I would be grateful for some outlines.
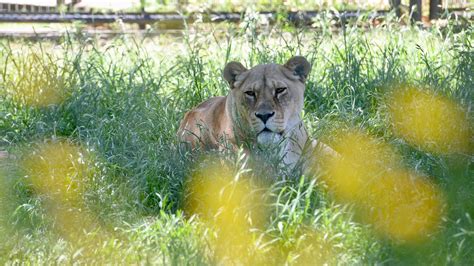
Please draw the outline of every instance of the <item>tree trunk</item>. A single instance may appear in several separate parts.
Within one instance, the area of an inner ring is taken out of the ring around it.
[[[431,20],[436,19],[440,17],[441,6],[442,4],[442,0],[430,0],[429,19]]]
[[[421,21],[422,9],[422,0],[410,0],[410,13],[412,14],[411,19],[413,21]]]
[[[401,0],[390,0],[390,5],[392,10],[395,10],[397,17],[401,17],[401,9],[400,11]]]

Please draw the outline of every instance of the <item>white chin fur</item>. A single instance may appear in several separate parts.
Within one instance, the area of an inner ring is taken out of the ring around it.
[[[261,132],[257,137],[257,142],[260,144],[267,145],[276,144],[280,141],[282,137],[280,134],[272,132]]]

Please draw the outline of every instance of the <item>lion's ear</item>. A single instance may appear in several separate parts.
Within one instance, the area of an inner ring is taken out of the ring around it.
[[[287,61],[284,66],[293,72],[293,75],[299,76],[301,81],[304,83],[308,75],[311,70],[311,65],[304,57],[300,56],[294,56]]]
[[[234,62],[229,62],[225,67],[223,73],[224,78],[226,79],[229,84],[231,88],[234,88],[234,84],[236,80],[236,77],[247,70],[241,63],[233,61]]]

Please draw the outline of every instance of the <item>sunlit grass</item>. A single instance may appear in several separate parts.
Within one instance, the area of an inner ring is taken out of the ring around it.
[[[5,73],[9,77],[4,84],[4,93],[14,102],[20,105],[32,107],[43,107],[62,103],[66,98],[71,90],[69,86],[73,83],[74,77],[69,75],[72,66],[61,66],[62,62],[52,54],[46,57],[38,53],[23,49],[16,54],[10,55],[15,58],[12,59],[10,64],[5,63],[4,67]]]
[[[315,230],[306,230],[301,232],[301,237],[296,244],[295,250],[294,251],[295,259],[294,263],[298,265],[328,265],[333,264],[338,262],[337,255],[333,246],[325,235]]]
[[[3,171],[0,171],[0,241],[5,241],[8,239],[5,237],[9,234],[11,229],[8,223],[8,220],[7,213],[10,213],[11,204],[11,191],[10,193],[11,188],[10,184],[7,182],[5,174]]]

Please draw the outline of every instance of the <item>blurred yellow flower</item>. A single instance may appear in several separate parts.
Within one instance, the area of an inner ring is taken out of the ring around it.
[[[389,94],[387,98],[388,114],[395,134],[403,138],[408,142],[430,152],[445,154],[448,153],[461,153],[470,152],[470,142],[472,137],[466,111],[458,104],[446,97],[437,94],[427,89],[423,90],[412,87],[404,87],[396,89]]]
[[[331,193],[339,200],[345,203],[354,204],[360,217],[365,221],[373,225],[376,230],[384,236],[397,240],[414,242],[424,239],[430,233],[434,232],[441,219],[443,205],[442,194],[428,179],[407,170],[400,163],[401,159],[394,150],[384,143],[378,141],[358,131],[349,131],[339,135],[333,146],[339,155],[335,156],[329,155],[323,158],[322,168],[325,173],[322,177]]]
[[[440,222],[443,208],[442,203],[441,192],[425,178],[407,170],[392,170],[386,172],[386,176],[381,176],[379,182],[371,184],[368,189],[368,200],[365,204],[364,219],[373,224],[376,230],[384,235],[387,235],[395,239],[413,242],[422,240],[431,233],[435,232],[437,226]]]
[[[329,174],[324,176],[325,181],[338,199],[347,202],[354,203],[365,200],[367,193],[368,186],[379,181],[378,176],[388,169],[396,167],[401,158],[395,152],[391,147],[381,142],[377,141],[358,131],[350,131],[337,136],[335,143],[332,147],[338,152],[340,156],[335,156],[327,155],[322,157],[323,167]]]
[[[223,264],[239,262],[240,263],[252,261],[250,254],[253,244],[253,236],[250,230],[262,223],[266,215],[266,211],[263,207],[263,196],[259,191],[257,187],[252,185],[249,180],[242,176],[236,175],[230,166],[223,162],[218,160],[214,160],[205,165],[200,167],[192,176],[188,189],[188,198],[186,201],[186,212],[192,215],[197,215],[215,229],[216,235],[215,242],[213,245],[214,251]]]
[[[66,141],[50,141],[36,146],[31,153],[22,163],[23,167],[26,171],[35,192],[40,196],[45,199],[45,208],[54,223],[55,229],[74,243],[77,243],[84,239],[84,233],[91,232],[95,232],[95,237],[89,239],[98,240],[104,237],[103,232],[99,232],[101,228],[96,218],[88,212],[84,200],[84,194],[90,172],[90,164],[87,151],[79,146]]]
[[[23,164],[27,171],[34,189],[39,193],[46,194],[53,199],[62,202],[68,202],[74,204],[79,204],[82,200],[82,194],[87,173],[87,155],[82,148],[64,141],[52,141],[47,143],[41,144],[27,157]]]

